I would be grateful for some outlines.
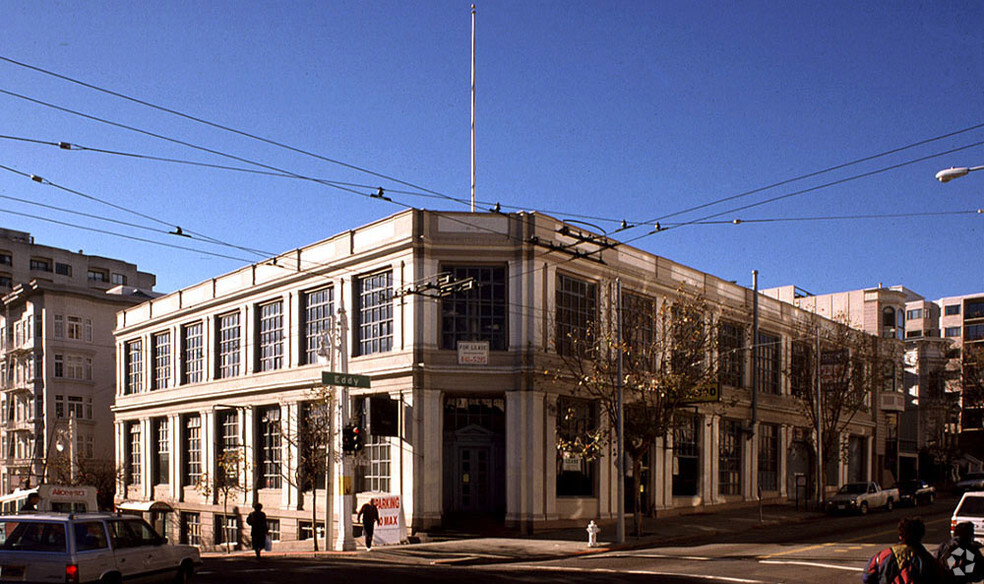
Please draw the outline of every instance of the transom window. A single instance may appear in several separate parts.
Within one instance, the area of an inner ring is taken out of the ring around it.
[[[590,330],[597,318],[597,284],[558,273],[556,283],[556,346],[558,354],[568,356],[590,354]]]
[[[217,378],[223,378],[239,376],[240,358],[240,316],[239,312],[218,316],[218,333],[219,337],[218,352],[218,363]]]
[[[318,353],[324,336],[332,326],[334,310],[334,287],[328,287],[309,292],[304,295],[305,307],[305,364],[314,364],[318,362]]]
[[[187,384],[200,383],[203,379],[203,347],[202,326],[202,322],[196,322],[182,327],[183,344],[182,353],[182,369],[183,383]]]
[[[359,321],[358,325],[359,355],[365,355],[393,350],[393,330],[392,271],[386,271],[363,277],[358,280]]]
[[[444,272],[449,273],[453,282],[473,278],[474,286],[469,290],[456,292],[442,299],[441,305],[442,315],[442,349],[456,350],[459,341],[488,341],[490,350],[504,350],[508,349],[507,324],[508,316],[506,268],[502,266],[452,266],[443,268]]]
[[[283,366],[283,304],[280,300],[259,306],[259,330],[260,334],[259,351],[259,371],[269,371],[279,369]]]

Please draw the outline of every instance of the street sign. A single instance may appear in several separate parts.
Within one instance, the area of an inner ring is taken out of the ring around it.
[[[322,383],[325,385],[342,386],[364,388],[370,388],[370,377],[365,375],[349,374],[333,372],[322,372]]]

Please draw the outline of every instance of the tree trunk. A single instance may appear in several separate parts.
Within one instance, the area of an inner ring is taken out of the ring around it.
[[[641,457],[632,457],[633,473],[633,493],[632,497],[633,503],[633,517],[634,535],[638,537],[642,535],[642,518],[643,514],[642,509],[641,485],[642,477],[642,461]]]
[[[314,480],[312,478],[312,515],[313,537],[313,549],[315,552],[319,551],[317,529],[317,497],[316,495],[317,489],[314,484]],[[327,522],[326,524],[326,538],[327,536]],[[326,549],[328,544],[326,539]],[[303,492],[300,496],[303,497]]]

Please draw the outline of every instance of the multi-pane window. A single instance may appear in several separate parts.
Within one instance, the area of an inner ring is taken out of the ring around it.
[[[127,483],[133,485],[141,483],[142,469],[141,434],[140,422],[129,422],[127,425],[128,443],[127,450]]]
[[[597,284],[558,273],[556,284],[556,347],[559,354],[569,356],[590,354],[592,343],[590,332],[597,318]]]
[[[126,275],[117,273],[111,273],[111,283],[121,285],[127,285],[127,280]]]
[[[302,402],[299,424],[301,428],[301,438],[299,461],[303,474],[301,488],[305,491],[315,488],[325,489],[326,477],[327,436],[330,424],[330,412],[327,404],[322,401]]]
[[[388,492],[390,488],[391,458],[390,445],[386,436],[373,436],[370,441],[365,447],[364,451],[368,461],[367,465],[357,467],[356,482],[358,491],[377,491]]]
[[[195,546],[201,545],[201,519],[199,513],[187,512],[181,512],[180,517],[180,543]]]
[[[76,316],[67,316],[67,338],[71,340],[83,340],[83,318]]]
[[[719,344],[718,349],[722,383],[735,387],[742,387],[744,378],[744,327],[734,323],[722,321],[719,327]]]
[[[648,371],[655,369],[656,365],[656,357],[654,344],[656,340],[657,307],[655,298],[628,292],[622,292],[622,329],[626,350],[625,358],[633,362],[633,369],[641,365]]]
[[[0,252],[0,265],[12,266],[12,254],[8,252]]]
[[[219,475],[225,485],[237,485],[241,462],[239,420],[239,412],[235,410],[224,410],[217,413],[217,422],[219,427],[218,450],[220,461]]]
[[[334,290],[332,286],[309,292],[304,295],[305,335],[305,364],[313,364],[318,362],[318,351],[327,340],[324,338],[332,326],[334,309]]]
[[[56,262],[55,265],[55,273],[60,275],[69,276],[69,278],[72,274],[72,266],[64,263]]]
[[[793,341],[791,346],[790,361],[790,390],[793,396],[803,396],[808,395],[813,389],[813,378],[814,372],[812,366],[812,349],[809,344],[803,341]]]
[[[99,282],[109,282],[109,275],[107,271],[98,269],[89,269],[87,275],[88,281]]]
[[[944,314],[948,316],[959,315],[961,311],[961,304],[954,304],[952,305],[946,305],[944,308]]]
[[[203,324],[198,322],[182,326],[182,384],[189,384],[200,383],[203,379]]]
[[[948,338],[957,338],[961,336],[961,326],[956,326],[954,327],[945,327],[944,336]]]
[[[238,311],[230,314],[219,316],[217,320],[218,338],[218,363],[217,378],[229,378],[239,375],[240,357],[240,315]]]
[[[53,374],[55,378],[64,378],[64,356],[60,354],[55,354],[53,362],[54,370]]]
[[[741,493],[741,468],[742,444],[744,440],[741,422],[736,420],[722,419],[720,421],[720,430],[718,459],[719,495],[737,495]]]
[[[51,272],[51,260],[44,258],[30,258],[30,269],[33,271]]]
[[[259,488],[281,488],[281,437],[280,410],[277,406],[260,410],[259,436],[260,440],[258,452],[258,467],[260,472],[259,483]]]
[[[184,468],[184,480],[183,484],[186,486],[193,486],[198,484],[201,478],[202,473],[201,430],[201,417],[197,415],[193,415],[184,418],[184,434],[183,438],[185,459]]]
[[[757,368],[755,384],[759,392],[771,394],[779,394],[780,384],[780,337],[759,331],[756,341],[755,354]]]
[[[164,332],[153,335],[154,372],[152,389],[165,389],[171,386],[171,337],[170,332]]]
[[[153,474],[153,484],[169,484],[170,450],[168,418],[158,418],[153,420],[153,428],[155,441],[154,446],[155,452]]]
[[[277,301],[261,305],[259,309],[259,371],[269,371],[279,369],[283,366],[283,301]]]
[[[584,497],[594,497],[598,460],[589,460],[583,451],[574,451],[558,448],[557,466],[556,496],[561,497],[567,496]],[[559,444],[585,444],[597,429],[597,403],[591,400],[560,396],[557,403],[557,435]]]
[[[215,544],[218,545],[226,544],[235,545],[239,543],[239,532],[240,524],[238,515],[227,515],[215,514],[215,521],[214,531],[215,539]]]
[[[77,419],[91,419],[91,415],[87,418],[86,418],[84,409],[85,403],[81,396],[67,396],[67,414],[69,417],[73,417]],[[92,398],[88,398],[90,403]]]
[[[674,458],[672,486],[674,496],[696,496],[698,492],[700,473],[700,426],[698,417],[694,415],[681,415],[675,424],[673,431],[673,454]]]
[[[126,383],[124,391],[125,394],[133,394],[138,393],[142,390],[143,380],[142,339],[130,341],[125,344],[126,366]]]
[[[965,317],[964,315],[965,320],[975,319],[984,317],[984,301],[978,301],[976,300],[967,302],[966,306]]]
[[[778,491],[778,483],[779,454],[778,437],[778,426],[773,424],[760,424],[758,430],[759,441],[758,460],[758,486],[761,491]]]
[[[281,532],[280,521],[275,519],[269,519],[268,517],[267,522],[268,532],[268,536],[272,542],[277,542],[281,540]]]
[[[459,341],[487,341],[491,350],[504,350],[508,349],[507,323],[508,319],[507,286],[506,268],[501,266],[471,267],[467,266],[444,267],[452,282],[459,282],[469,278],[473,279],[473,285],[470,289],[456,292],[442,299],[442,334],[441,349],[456,350]]]
[[[393,312],[392,289],[393,278],[392,271],[386,271],[358,278],[358,343],[359,355],[365,355],[390,351],[393,346]]]
[[[55,338],[64,338],[65,334],[65,321],[63,315],[57,314],[53,316],[53,333]]]
[[[906,316],[907,320],[915,320],[923,318],[923,309],[913,309],[907,311]]]

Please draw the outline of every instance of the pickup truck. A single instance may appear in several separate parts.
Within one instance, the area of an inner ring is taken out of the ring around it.
[[[825,509],[828,513],[841,512],[858,513],[864,516],[870,510],[876,508],[884,508],[891,511],[899,499],[898,490],[894,488],[888,489],[882,489],[878,483],[872,481],[868,482],[853,482],[844,484],[834,496],[825,501]]]

